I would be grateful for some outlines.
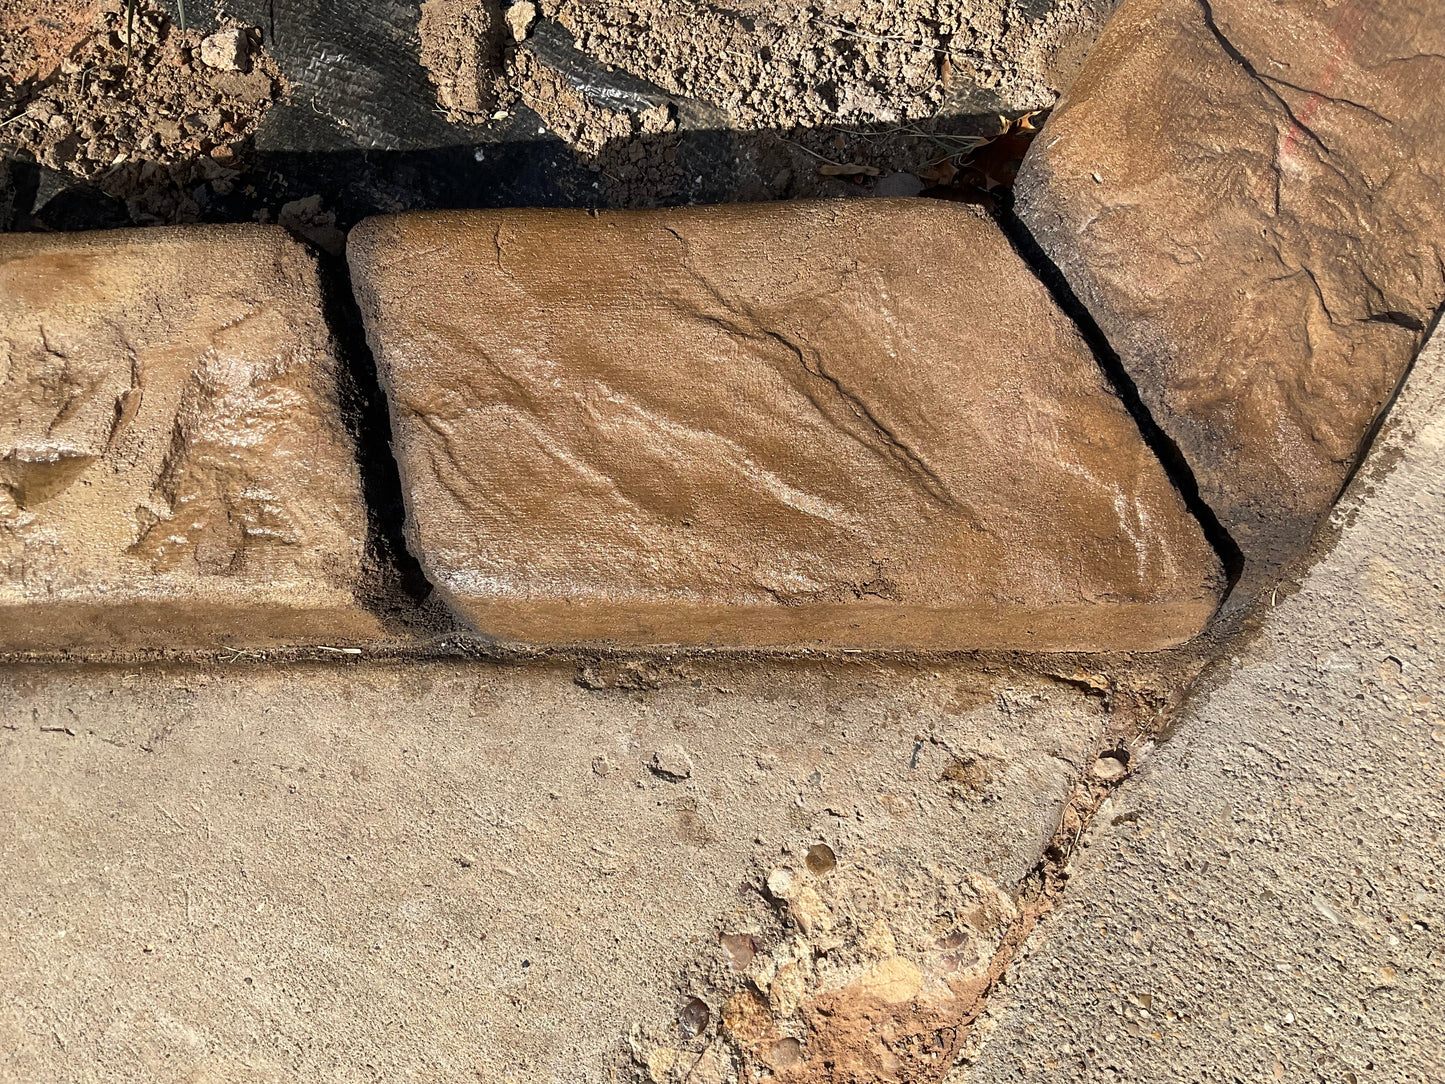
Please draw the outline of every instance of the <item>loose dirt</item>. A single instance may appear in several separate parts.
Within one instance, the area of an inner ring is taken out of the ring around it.
[[[498,0],[427,0],[413,11],[380,19],[402,70],[415,63],[430,79],[435,112],[457,145],[477,144],[479,157],[499,138],[541,172],[526,190],[542,201],[617,207],[855,195],[909,195],[951,183],[952,195],[983,202],[1000,177],[968,168],[978,149],[1025,115],[1048,107],[1069,83],[1113,4],[1106,0],[739,0],[704,6],[680,0],[546,0],[505,5]],[[0,146],[90,186],[115,202],[98,217],[93,192],[77,216],[50,214],[50,227],[277,219],[282,204],[312,194],[287,183],[265,156],[278,150],[310,154],[312,143],[287,144],[304,109],[276,118],[289,134],[262,151],[253,138],[272,106],[289,96],[286,78],[268,50],[275,27],[252,5],[243,71],[218,70],[202,60],[201,42],[218,24],[192,3],[193,26],[186,30],[169,0],[139,0],[129,21],[124,0],[15,0],[0,16]],[[315,12],[280,24],[307,44],[281,55],[291,78],[305,83],[304,66],[331,49],[352,58],[359,86],[377,75],[342,42],[335,16]],[[359,207],[343,221],[415,202],[382,179],[380,195],[346,197]],[[315,178],[330,207],[351,180]],[[405,79],[382,75],[376,93],[411,95]],[[424,81],[407,107],[425,115],[429,96]],[[552,138],[565,143],[574,160],[558,169]],[[348,139],[368,139],[364,126],[338,120]]]
[[[726,131],[744,176],[753,175],[737,197],[759,199],[842,194],[884,186],[884,194],[912,194],[940,179],[929,170],[957,168],[984,142],[1009,130],[1003,115],[1014,117],[1049,107],[1077,69],[1108,8],[1102,0],[1065,0],[1033,20],[1008,0],[888,0],[884,2],[745,0],[704,7],[684,0],[553,0],[503,9],[488,0],[433,0],[422,8],[421,53],[443,108],[453,120],[483,124],[522,102],[597,171],[601,201],[617,206],[644,206],[688,197],[686,171],[679,163],[680,130]],[[882,179],[900,173],[922,178],[918,184]]]
[[[0,17],[0,105],[5,108],[3,141],[54,170],[69,173],[126,202],[132,221],[141,224],[195,221],[200,209],[187,193],[202,180],[224,194],[227,182],[237,176],[242,149],[270,108],[285,93],[285,83],[254,32],[246,31],[239,41],[210,43],[196,30],[182,30],[161,11],[143,0],[128,14],[124,0],[107,0],[96,4],[71,6],[69,21],[38,37],[32,27],[64,22],[59,17],[40,19],[24,4]]]
[[[51,73],[66,53],[84,38],[98,6],[95,0],[8,0],[0,14],[0,108],[11,103],[25,82]]]
[[[437,89],[438,102],[452,121],[482,123],[489,120],[505,90],[499,78],[502,53],[502,34],[507,31],[496,3],[474,0],[430,0],[422,5],[418,30],[421,46],[420,58]]]
[[[1056,93],[1046,69],[1060,35],[1079,23],[1081,5],[1075,0],[1037,24],[1030,24],[1008,0],[764,0],[739,0],[714,6],[673,0],[544,0],[541,11],[571,32],[581,48],[603,64],[620,67],[675,94],[708,103],[724,111],[733,126],[753,130],[883,123],[906,124],[982,106],[1021,111],[1049,106]]]

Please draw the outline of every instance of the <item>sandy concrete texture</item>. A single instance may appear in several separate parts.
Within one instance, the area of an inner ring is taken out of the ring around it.
[[[447,604],[481,633],[528,642],[1064,651],[1153,650],[1182,643],[1202,630],[1223,595],[1223,572],[1203,533],[1075,329],[987,214],[959,204],[898,199],[609,212],[516,210],[455,212],[373,219],[353,230],[348,259],[388,399],[407,504],[409,544]]]
[[[956,1079],[988,1084],[1022,1080],[1163,1082],[1247,1080],[1424,1082],[1445,1079],[1445,879],[1445,564],[1445,341],[1438,334],[1420,358],[1389,421],[1389,428],[1336,515],[1339,543],[1297,586],[1282,587],[1259,635],[1219,668],[1214,688],[1187,711],[1177,732],[1101,812],[1061,911],[991,1004],[992,1032],[974,1069]]]
[[[696,1080],[734,1079],[737,1045],[718,1039],[721,1010],[743,989],[737,954],[753,975],[769,963],[779,1027],[818,1042],[801,1022],[815,999],[851,983],[885,999],[947,991],[930,970],[976,967],[1011,906],[998,895],[1030,870],[1109,720],[1101,699],[1052,678],[877,663],[694,662],[514,667],[477,663],[264,666],[238,657],[236,663],[132,669],[10,668],[0,676],[0,1079],[7,1082],[377,1080],[564,1082],[676,1079],[703,1058]],[[708,1011],[699,1036],[685,1038],[678,1015],[696,996]],[[781,1030],[769,1050],[797,1053]]]

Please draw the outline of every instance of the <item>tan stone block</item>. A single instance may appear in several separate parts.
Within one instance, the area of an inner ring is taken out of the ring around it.
[[[338,360],[326,327],[315,263],[284,231],[263,226],[0,237],[0,646],[5,649],[254,646],[300,641],[329,643],[376,635],[379,624],[358,602],[367,525],[358,467],[337,399]]]
[[[1147,649],[1181,642],[1200,630],[1220,599],[1219,562],[1077,334],[990,219],[961,206],[921,201],[838,201],[624,213],[521,211],[444,213],[369,220],[351,234],[352,274],[393,409],[394,443],[408,497],[410,542],[435,586],[458,614],[484,632],[529,641],[926,648]]]
[[[1191,463],[1205,498],[1241,546],[1256,576],[1302,547],[1357,460],[1363,438],[1399,383],[1445,295],[1441,258],[1445,229],[1445,130],[1437,109],[1445,76],[1445,8],[1436,0],[1125,0],[1036,142],[1020,174],[1018,213],[1094,315],[1137,383],[1145,402]]]

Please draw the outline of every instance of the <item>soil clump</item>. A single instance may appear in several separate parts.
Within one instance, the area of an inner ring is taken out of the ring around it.
[[[55,43],[40,51],[25,21],[25,6],[0,20],[0,108],[4,109],[0,142],[47,167],[74,176],[126,204],[130,219],[140,225],[196,221],[201,211],[192,193],[198,183],[208,182],[218,194],[227,195],[250,140],[269,109],[287,91],[282,75],[262,46],[260,31],[233,26],[209,37],[196,30],[181,30],[162,10],[142,0],[129,13],[124,0],[106,0],[83,9],[89,22],[70,24],[70,34],[54,31],[44,42],[75,42],[63,51]]]

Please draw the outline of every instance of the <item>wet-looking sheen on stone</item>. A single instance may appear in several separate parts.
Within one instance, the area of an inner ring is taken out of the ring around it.
[[[414,551],[449,605],[482,632],[525,641],[1068,650],[1157,648],[1190,638],[1215,610],[1223,583],[1217,559],[1075,331],[988,218],[956,205],[873,200],[624,213],[553,211],[458,212],[371,219],[351,235],[353,278],[389,397]]]
[[[278,228],[224,227],[51,236],[0,236],[0,649],[262,646],[298,642],[328,643],[375,636],[381,629],[354,597],[362,572],[366,517],[355,458],[337,401],[335,356],[323,317],[317,272],[307,253]]]
[[[1244,552],[1248,587],[1266,582],[1271,568],[1302,551],[1358,459],[1363,439],[1397,388],[1445,298],[1445,128],[1440,119],[1440,88],[1445,78],[1445,5],[1436,0],[1124,0],[1031,150],[1018,179],[1019,214],[1108,336],[1157,422],[1177,443],[1199,481],[1202,496]]]

